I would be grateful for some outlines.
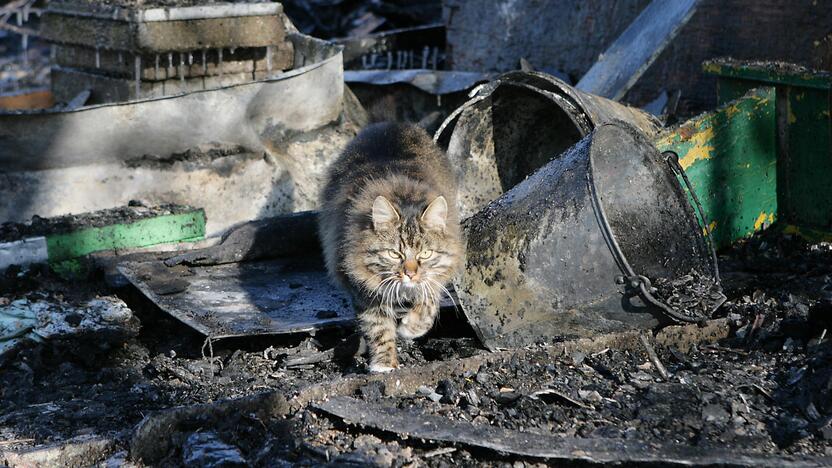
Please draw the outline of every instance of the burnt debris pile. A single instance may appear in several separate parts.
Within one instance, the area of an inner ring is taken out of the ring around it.
[[[683,315],[691,321],[700,321],[709,319],[713,316],[715,303],[719,303],[725,299],[722,289],[711,275],[703,275],[693,268],[689,273],[673,279],[657,278],[652,282],[657,297],[677,312]]]
[[[11,0],[0,8],[0,466],[706,466],[761,467],[832,466],[832,219],[830,122],[832,77],[830,66],[832,3],[734,1],[741,9],[698,0],[575,1],[363,0],[216,1],[212,0]],[[424,338],[397,341],[400,368],[370,374],[366,342],[357,332],[351,299],[328,280],[317,232],[319,187],[331,163],[363,126],[395,115],[429,129],[450,160],[458,185],[467,255],[465,267],[450,283],[435,327]],[[799,64],[760,61],[787,58]]]

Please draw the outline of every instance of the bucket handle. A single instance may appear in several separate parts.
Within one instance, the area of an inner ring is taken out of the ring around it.
[[[718,259],[714,242],[712,237],[712,233],[709,220],[700,202],[684,169],[680,164],[678,154],[671,150],[661,152],[666,161],[670,164],[671,168],[677,175],[682,177],[686,187],[692,198],[699,215],[703,222],[705,232],[705,236],[713,262],[714,276],[717,283],[721,283],[719,271]]]
[[[643,275],[637,275],[628,261],[616,239],[607,217],[606,212],[594,188],[592,177],[594,170],[591,157],[589,158],[590,170],[587,174],[592,201],[602,228],[602,233],[607,240],[615,257],[626,274],[627,278],[621,278],[620,283],[625,285],[628,289],[633,290],[647,303],[662,311],[670,318],[679,323],[701,323],[707,319],[698,319],[682,315],[670,306],[656,298],[653,294],[654,289],[649,278]],[[711,233],[705,213],[683,169],[679,163],[677,154],[671,150],[662,153],[674,172],[681,175],[687,188],[691,194],[697,209],[705,225],[707,244],[712,256],[716,282],[720,283],[715,247],[710,235]]]

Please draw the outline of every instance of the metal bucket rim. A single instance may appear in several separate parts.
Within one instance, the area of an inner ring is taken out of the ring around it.
[[[491,81],[478,86],[471,91],[470,99],[453,111],[442,123],[434,135],[434,141],[438,143],[446,131],[452,131],[460,114],[468,108],[491,96],[502,86],[512,86],[524,88],[546,97],[567,114],[581,134],[585,136],[594,129],[584,104],[576,94],[571,90],[569,85],[556,77],[542,72],[509,71]],[[553,85],[554,89],[550,89],[527,82],[524,78],[534,78],[539,82],[547,83]],[[567,99],[567,103],[571,105],[573,109],[566,109],[561,106],[559,98]],[[576,116],[582,117],[584,121],[583,125],[575,120]]]

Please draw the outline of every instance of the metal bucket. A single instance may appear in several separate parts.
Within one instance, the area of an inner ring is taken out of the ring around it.
[[[621,122],[601,125],[588,136],[465,221],[464,229],[467,239],[467,267],[454,284],[463,310],[482,341],[489,349],[521,346],[568,337],[581,337],[623,330],[652,328],[669,321],[704,321],[723,301],[715,258],[678,178],[679,163],[655,150],[643,133],[631,125]],[[698,303],[694,306],[678,300],[687,293]],[[514,149],[519,159],[525,149],[520,145]],[[660,299],[661,288],[667,297]]]
[[[463,218],[473,214],[540,167],[569,148],[599,125],[618,120],[630,123],[648,135],[655,135],[661,126],[651,114],[595,95],[582,92],[554,77],[543,73],[518,71],[505,74],[473,91],[472,98],[451,114],[436,133],[435,139],[446,150],[456,169],[460,188],[460,207]]]

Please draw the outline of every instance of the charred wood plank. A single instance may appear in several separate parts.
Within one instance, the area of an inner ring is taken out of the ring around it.
[[[623,439],[562,437],[511,430],[488,425],[475,425],[469,422],[452,420],[444,417],[367,402],[348,397],[340,396],[314,405],[315,408],[339,418],[352,425],[364,426],[404,436],[483,448],[506,454],[564,462],[582,462],[612,464],[629,463],[669,466],[696,466],[711,465],[745,467],[809,467],[828,466],[832,461],[832,457],[805,457],[710,449],[706,451],[698,447],[674,443],[653,443]]]
[[[668,44],[693,15],[699,0],[653,0],[599,58],[597,62],[589,69],[576,86],[580,90],[616,100],[620,100],[656,59]]]

